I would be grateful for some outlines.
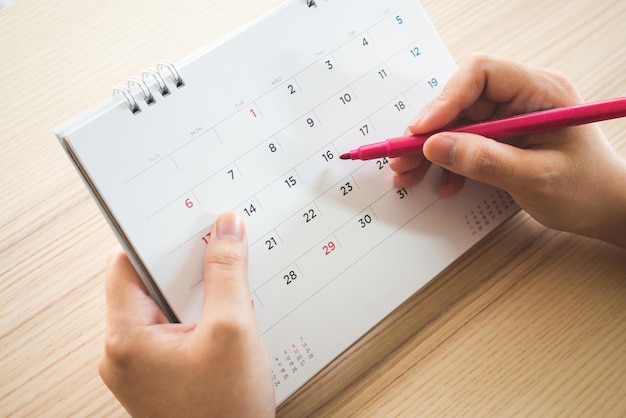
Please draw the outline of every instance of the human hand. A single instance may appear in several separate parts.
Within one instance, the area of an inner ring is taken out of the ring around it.
[[[545,133],[523,136],[499,142],[475,134],[443,132],[432,136],[425,143],[422,155],[393,159],[389,164],[395,172],[394,182],[397,187],[411,186],[421,181],[432,162],[444,168],[438,192],[443,196],[455,195],[463,186],[465,177],[489,184],[507,191],[524,210],[546,226],[601,239],[626,248],[626,162],[616,153],[597,126],[585,125]],[[580,103],[582,99],[570,82],[555,72],[527,67],[510,61],[475,53],[464,60],[439,96],[425,108],[407,128],[412,134],[425,133],[451,126]]]
[[[271,370],[256,322],[250,298],[247,276],[247,245],[244,224],[234,213],[220,215],[216,222],[207,246],[205,261],[203,310],[198,324],[170,324],[148,292],[121,248],[109,258],[106,274],[107,319],[105,349],[100,364],[100,373],[103,380],[131,415],[155,417],[163,416],[206,417],[256,417],[275,416],[275,400]]]

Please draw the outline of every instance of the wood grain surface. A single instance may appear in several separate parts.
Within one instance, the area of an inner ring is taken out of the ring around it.
[[[110,97],[112,87],[164,59],[175,61],[249,23],[282,1],[146,1],[96,0],[88,2],[18,0],[0,13],[0,416],[123,416],[127,414],[99,379],[96,366],[103,347],[104,313],[103,274],[107,253],[117,242],[53,134],[51,129]],[[606,244],[549,230],[521,211],[478,244],[354,345],[279,408],[278,416],[626,416],[626,251]],[[487,1],[423,0],[424,6],[457,61],[472,51],[488,52],[535,66],[555,69],[571,78],[588,101],[625,94],[626,1],[622,0]],[[602,122],[602,129],[625,158],[626,138],[624,120]]]

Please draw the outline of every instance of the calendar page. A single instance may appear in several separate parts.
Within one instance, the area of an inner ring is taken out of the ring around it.
[[[470,181],[456,197],[441,199],[436,192],[438,168],[431,168],[424,181],[412,188],[394,188],[388,158],[369,161],[341,161],[338,155],[360,145],[403,134],[407,123],[440,91],[456,66],[418,2],[414,0],[317,0],[314,8],[299,0],[288,3],[223,42],[174,65],[166,63],[129,83],[129,88],[100,107],[56,130],[57,134],[150,291],[172,320],[195,322],[200,316],[203,293],[203,254],[210,229],[218,213],[232,209],[244,219],[248,231],[251,297],[273,369],[277,400],[281,402],[416,291],[517,209],[508,194]]]

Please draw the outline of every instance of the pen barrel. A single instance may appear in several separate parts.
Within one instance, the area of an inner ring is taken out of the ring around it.
[[[577,124],[591,123],[611,119],[622,117],[626,116],[626,97],[620,97],[618,98],[572,106],[573,117]]]
[[[455,127],[448,130],[449,131],[472,133],[495,139],[500,139],[552,130],[626,116],[626,97],[612,99],[582,104],[569,107],[552,109],[520,115],[503,119],[494,120],[470,125]]]
[[[378,142],[375,143],[364,145],[350,152],[350,159],[357,160],[367,160],[381,158],[387,155],[387,142]]]
[[[412,135],[408,137],[391,138],[386,141],[387,152],[387,156],[394,158],[406,155],[417,154],[421,153],[425,142],[429,136],[427,135]]]
[[[424,143],[428,136],[420,135],[411,135],[413,136],[405,137],[391,138],[385,141],[365,145],[361,146],[357,149],[350,152],[350,159],[368,160],[389,157],[397,157],[412,154],[419,154],[421,151]]]

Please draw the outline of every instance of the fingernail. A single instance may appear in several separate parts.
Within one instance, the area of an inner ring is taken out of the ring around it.
[[[215,233],[217,237],[222,238],[232,238],[238,240],[242,240],[244,235],[244,228],[242,220],[233,212],[228,212],[219,216],[216,222],[215,227]]]
[[[418,128],[419,126],[422,122],[427,116],[430,113],[431,103],[429,103],[421,109],[417,116],[410,122],[408,126],[410,130],[411,129]]]
[[[452,136],[446,133],[441,134],[437,134],[428,139],[425,148],[425,156],[431,161],[437,164],[449,166],[453,165],[457,144],[457,140]]]

